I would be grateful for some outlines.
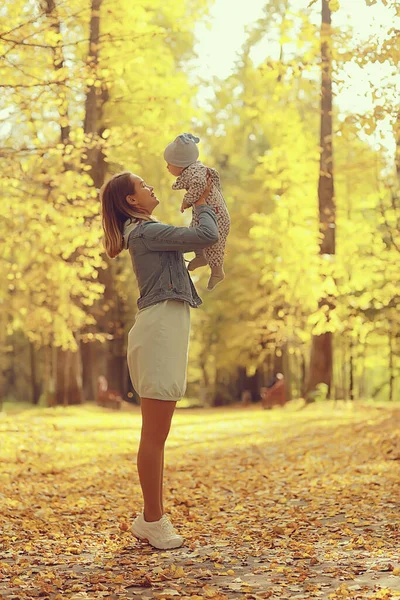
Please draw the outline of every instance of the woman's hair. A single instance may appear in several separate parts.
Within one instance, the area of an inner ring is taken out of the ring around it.
[[[107,255],[111,258],[115,258],[123,249],[123,229],[125,221],[130,217],[137,217],[137,211],[127,202],[126,197],[135,193],[135,188],[131,172],[123,172],[113,176],[100,190],[100,194],[102,209],[102,224],[104,232],[104,243]]]

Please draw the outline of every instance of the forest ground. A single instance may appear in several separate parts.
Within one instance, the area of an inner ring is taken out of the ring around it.
[[[140,598],[213,600],[279,598],[305,600],[315,598],[400,598],[400,408],[395,406],[324,403],[300,410],[297,404],[264,412],[260,406],[177,410],[166,451],[165,487],[166,508],[175,526],[187,539],[183,548],[167,552],[154,550],[146,543],[137,541],[128,530],[133,518],[142,505],[135,464],[140,430],[140,415],[138,407],[116,412],[92,406],[26,410],[19,414],[0,414],[0,598],[11,600],[71,598],[75,600]]]

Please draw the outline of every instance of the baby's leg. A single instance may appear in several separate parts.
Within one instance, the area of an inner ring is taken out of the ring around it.
[[[217,243],[210,247],[205,249],[204,253],[209,265],[211,269],[211,275],[207,286],[208,290],[212,290],[219,283],[225,278],[225,275],[223,267],[226,241],[226,235],[220,235],[220,239]]]
[[[225,251],[226,240],[230,230],[230,224],[229,215],[223,211],[221,212],[216,210],[217,218],[219,237],[219,241],[211,247],[205,249],[205,256],[211,268],[211,275],[207,286],[209,290],[211,290],[224,279],[225,275],[223,267]]]
[[[208,265],[204,252],[204,250],[197,250],[195,253],[195,258],[190,261],[188,267],[188,271],[193,271],[198,268],[204,266]],[[190,226],[193,227],[198,225],[198,217],[194,212],[193,214],[192,221]]]
[[[195,258],[190,261],[188,265],[188,269],[189,271],[193,271],[198,268],[204,266],[208,265],[204,252],[204,250],[197,250],[195,253]]]

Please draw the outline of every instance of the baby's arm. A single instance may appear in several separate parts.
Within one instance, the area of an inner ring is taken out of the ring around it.
[[[191,205],[186,203],[185,200],[183,200],[181,205],[181,209],[180,210],[182,214],[186,209],[190,208]]]
[[[183,213],[183,210],[192,206],[199,200],[205,189],[206,185],[206,180],[205,171],[204,176],[197,174],[191,178],[188,190],[183,199],[181,209]]]

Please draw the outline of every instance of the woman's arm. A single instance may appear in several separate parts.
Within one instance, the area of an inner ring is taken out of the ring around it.
[[[148,249],[152,251],[176,251],[187,252],[205,248],[214,244],[218,241],[219,237],[216,218],[213,210],[206,205],[201,204],[194,209],[198,216],[199,224],[197,227],[176,227],[160,223],[148,222],[143,227],[142,239]]]

